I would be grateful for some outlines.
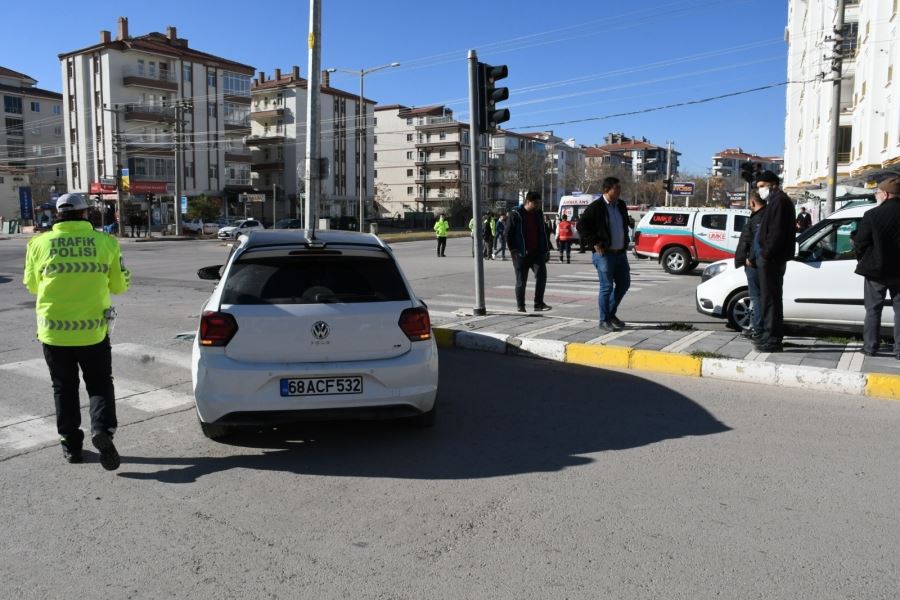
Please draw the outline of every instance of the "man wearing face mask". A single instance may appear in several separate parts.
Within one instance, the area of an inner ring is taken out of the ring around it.
[[[754,344],[755,349],[760,353],[782,352],[783,328],[783,282],[787,261],[793,258],[795,250],[795,208],[791,199],[780,188],[780,181],[777,175],[770,171],[763,171],[756,179],[757,192],[762,200],[766,202],[766,207],[754,240],[754,246],[760,286],[760,299],[762,307],[762,329]]]

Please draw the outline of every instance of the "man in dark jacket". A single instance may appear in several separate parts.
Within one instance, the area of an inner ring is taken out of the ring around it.
[[[751,314],[751,327],[742,333],[746,336],[755,340],[762,330],[762,313],[761,309],[759,275],[756,265],[756,259],[753,242],[760,225],[761,220],[766,204],[756,192],[752,192],[750,198],[751,215],[743,229],[736,250],[734,263],[736,268],[744,267],[752,309]]]
[[[616,317],[617,310],[630,285],[630,270],[627,254],[629,240],[628,227],[628,213],[624,202],[620,200],[621,188],[620,181],[614,177],[608,177],[603,180],[601,187],[603,196],[589,205],[578,220],[576,226],[582,240],[592,248],[592,261],[598,273],[599,285],[598,303],[599,311],[599,327],[602,332],[622,331],[626,324]]]
[[[518,312],[525,312],[525,291],[529,270],[535,270],[535,286],[534,311],[546,311],[552,308],[543,302],[547,275],[546,264],[549,258],[549,242],[545,234],[543,214],[540,207],[541,197],[538,192],[530,191],[526,195],[523,205],[510,211],[507,228],[507,243],[516,275],[515,293]]]
[[[894,342],[893,353],[896,359],[900,360],[900,288],[900,177],[891,177],[879,183],[876,195],[877,207],[866,212],[859,226],[856,238],[856,250],[858,261],[856,272],[864,277],[864,305],[866,310],[863,335],[863,353],[869,356],[875,355],[880,345],[880,331],[882,310],[887,291],[890,291],[894,315]]]
[[[767,202],[754,242],[760,285],[760,297],[762,309],[762,331],[754,343],[757,352],[782,352],[783,328],[783,282],[787,261],[793,259],[795,252],[795,210],[793,202],[780,188],[780,181],[776,174],[770,171],[763,171],[757,178],[757,190],[761,198]]]

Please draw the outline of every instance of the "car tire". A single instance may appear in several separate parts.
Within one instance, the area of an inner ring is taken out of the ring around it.
[[[419,414],[412,417],[407,417],[403,420],[407,425],[416,428],[420,428],[422,429],[434,427],[436,416],[437,404],[435,403],[431,410]]]
[[[666,250],[663,254],[661,260],[662,265],[665,271],[671,274],[683,274],[689,272],[692,260],[688,252],[684,249],[680,247],[674,247]]]
[[[751,311],[751,303],[748,290],[741,290],[734,295],[729,301],[726,310],[727,326],[731,329],[737,331],[741,331],[750,327]]]
[[[233,435],[236,431],[234,427],[230,426],[199,421],[203,435],[210,440],[219,441],[223,440]]]
[[[689,267],[688,272],[692,272],[698,267],[700,263],[697,261],[692,261]]]

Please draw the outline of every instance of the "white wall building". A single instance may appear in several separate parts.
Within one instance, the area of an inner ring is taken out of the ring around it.
[[[900,163],[900,92],[895,81],[900,64],[900,9],[899,0],[846,0],[843,49],[844,53],[839,121],[838,177],[854,176]],[[799,82],[787,88],[784,170],[785,186],[796,190],[827,185],[829,144],[832,122],[832,82],[821,80],[830,78],[830,61],[823,62],[823,55],[829,53],[831,44],[823,39],[833,33],[836,3],[832,0],[789,0],[788,26],[785,35],[788,46],[788,80]]]
[[[305,165],[307,80],[301,77],[299,67],[294,66],[290,73],[283,75],[280,69],[275,69],[273,78],[260,71],[252,86],[251,134],[246,141],[252,152],[252,186],[267,196],[265,204],[254,208],[264,220],[271,220],[273,184],[276,190],[275,218],[297,218],[303,214]],[[322,72],[320,107],[321,157],[328,159],[328,177],[322,181],[322,195],[317,213],[320,218],[359,217],[359,151],[363,152],[363,186],[367,219],[372,217],[373,180],[368,175],[373,169],[374,120],[373,115],[374,100],[364,100],[366,135],[361,145],[357,131],[360,97],[331,87],[329,73]]]
[[[29,170],[33,199],[40,204],[49,201],[51,189],[61,192],[65,190],[66,178],[64,151],[62,104],[62,94],[35,87],[38,81],[29,76],[0,66],[0,95],[2,99],[3,122],[0,127],[0,167],[10,167]]]
[[[444,106],[413,108],[398,105],[376,106],[375,142],[376,202],[381,213],[386,216],[403,215],[407,212],[439,212],[457,202],[471,202],[470,153],[470,136],[469,125],[456,120],[451,109]],[[488,135],[478,135],[479,143],[482,198],[488,199]]]
[[[723,190],[729,192],[745,192],[747,182],[742,177],[741,164],[747,162],[759,163],[763,170],[769,170],[780,176],[782,175],[783,161],[782,157],[765,157],[745,152],[741,147],[723,150],[712,157],[711,177],[723,179],[725,184]]]
[[[113,40],[108,31],[101,31],[98,45],[60,54],[69,190],[94,194],[104,191],[106,199],[114,198],[114,187],[101,187],[101,179],[115,179],[117,164],[129,169],[132,199],[142,202],[148,194],[173,199],[175,188],[175,105],[183,107],[183,141],[180,151],[183,162],[182,192],[189,197],[202,194],[221,199],[235,199],[239,193],[252,190],[250,174],[251,157],[242,140],[249,133],[250,91],[253,67],[191,49],[186,39],[178,38],[175,27],[168,27],[166,34],[154,33],[133,37],[129,35],[127,18],[119,17],[117,37]],[[174,205],[169,203],[162,222],[168,222]]]

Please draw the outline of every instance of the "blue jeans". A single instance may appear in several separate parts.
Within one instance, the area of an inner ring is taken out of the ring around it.
[[[598,273],[599,285],[598,303],[599,311],[599,318],[601,322],[607,321],[616,314],[617,309],[630,286],[630,269],[627,253],[613,254],[608,252],[603,255],[593,252],[592,261]]]
[[[762,308],[760,290],[759,274],[756,267],[745,267],[745,273],[748,284],[748,291],[751,302],[751,329],[757,332],[762,331]]]

